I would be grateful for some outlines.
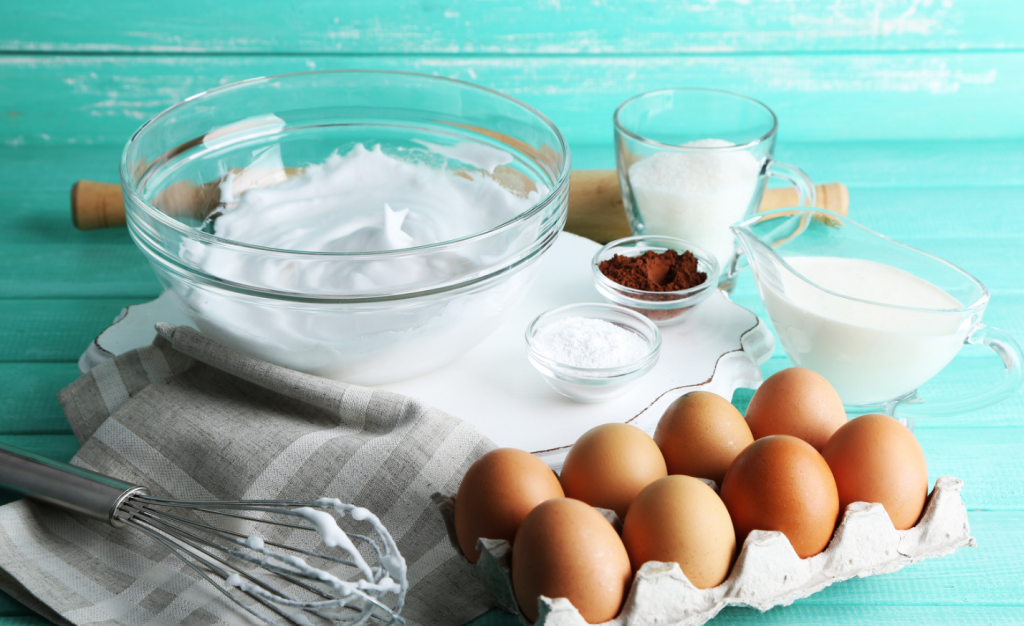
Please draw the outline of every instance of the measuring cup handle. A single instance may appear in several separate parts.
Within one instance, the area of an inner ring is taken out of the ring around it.
[[[799,206],[814,207],[817,202],[817,191],[811,178],[800,168],[791,164],[770,160],[767,169],[767,175],[786,181],[796,189],[798,196]]]
[[[937,402],[925,400],[916,405],[919,409],[907,413],[915,417],[948,417],[957,416],[998,403],[1016,392],[1024,381],[1024,355],[1019,345],[1014,339],[998,328],[981,325],[968,336],[965,343],[986,346],[992,350],[1001,358],[1006,370],[1006,376],[999,384],[979,395],[968,398]],[[901,414],[905,413],[898,404],[895,410]],[[912,402],[907,408],[915,406]]]
[[[770,176],[786,181],[794,187],[798,196],[798,206],[814,207],[817,202],[817,190],[810,176],[800,168],[791,164],[775,161],[769,158],[764,171]],[[729,264],[723,270],[724,282],[731,286],[736,277],[748,264],[742,247],[737,243],[736,249]]]

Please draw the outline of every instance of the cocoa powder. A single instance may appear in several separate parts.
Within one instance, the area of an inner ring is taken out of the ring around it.
[[[649,250],[638,256],[617,255],[599,263],[598,267],[602,274],[614,282],[629,288],[653,292],[677,291],[691,288],[701,284],[707,280],[706,273],[698,271],[697,259],[689,250],[681,254],[672,249],[659,253]]]

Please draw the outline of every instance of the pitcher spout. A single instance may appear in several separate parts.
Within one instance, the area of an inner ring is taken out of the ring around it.
[[[796,209],[781,209],[773,211],[760,213],[730,227],[737,241],[738,251],[730,270],[735,276],[749,265],[753,268],[756,280],[778,280],[778,271],[786,271],[776,248],[798,237],[805,230],[815,214],[823,211],[817,210],[813,211]]]

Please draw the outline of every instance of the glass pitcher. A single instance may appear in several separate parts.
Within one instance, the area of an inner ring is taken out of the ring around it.
[[[1000,330],[981,323],[989,297],[988,288],[974,277],[944,260],[889,239],[835,213],[822,210],[781,209],[760,214],[732,226],[755,277],[757,287],[783,347],[793,364],[819,372],[835,387],[850,413],[883,412],[893,416],[898,406],[923,402],[916,390],[946,366],[966,343],[987,345],[1001,357],[1007,373],[999,384],[972,397],[940,402],[927,402],[911,412],[920,416],[954,416],[999,402],[1017,390],[1024,379],[1021,349],[1013,339]],[[846,296],[841,293],[878,294],[876,299]]]

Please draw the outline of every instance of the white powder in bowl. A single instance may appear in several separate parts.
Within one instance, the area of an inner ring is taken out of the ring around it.
[[[539,355],[565,365],[582,368],[610,368],[624,366],[638,361],[650,353],[650,347],[646,339],[637,333],[607,321],[576,316],[560,320],[540,329],[533,338],[534,349]]]

